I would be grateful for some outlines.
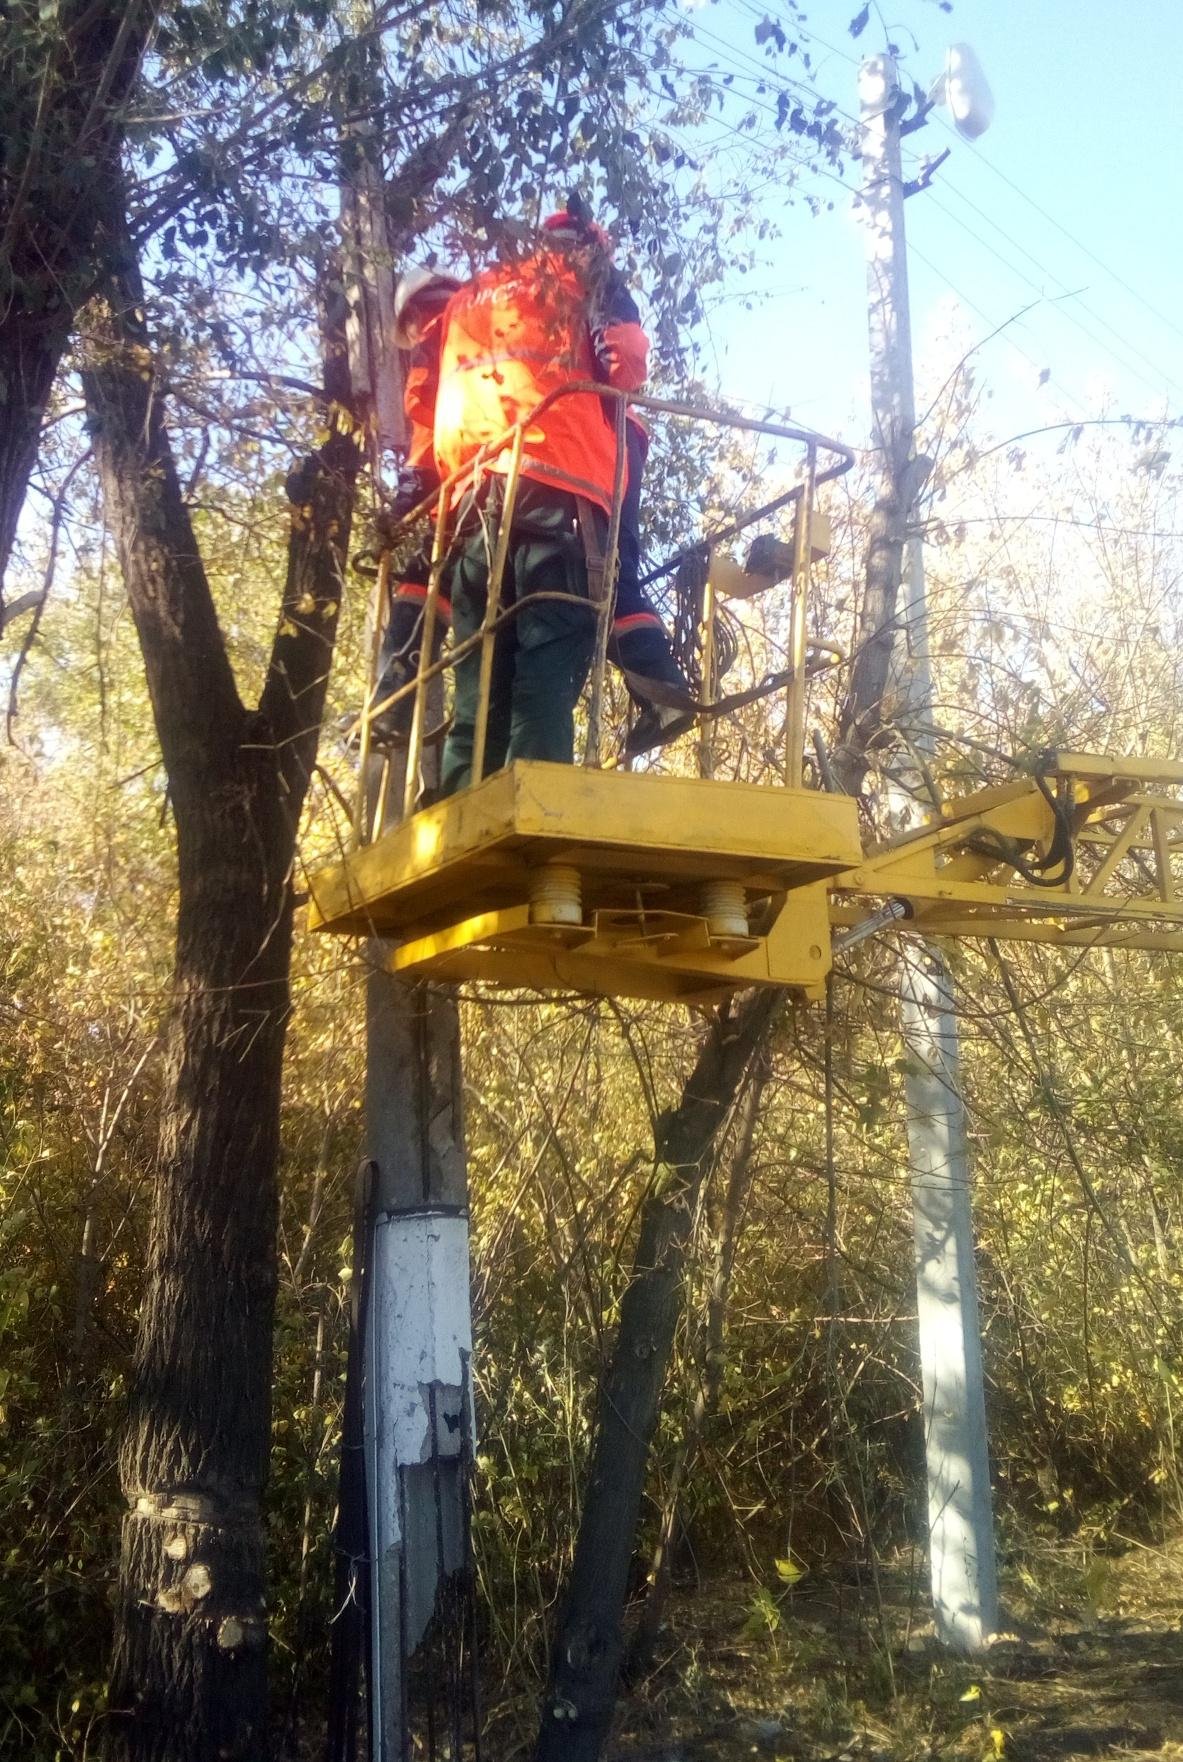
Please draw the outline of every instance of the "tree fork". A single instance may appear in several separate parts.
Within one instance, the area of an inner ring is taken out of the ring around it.
[[[602,1382],[588,1484],[535,1755],[535,1762],[597,1762],[610,1727],[623,1648],[623,1617],[650,1449],[681,1305],[684,1264],[698,1195],[715,1140],[782,1001],[782,993],[769,989],[750,995],[735,1018],[722,1011],[714,1019],[678,1105],[662,1116],[657,1130],[656,1157],[660,1180],[642,1209],[638,1243],[610,1362]]]

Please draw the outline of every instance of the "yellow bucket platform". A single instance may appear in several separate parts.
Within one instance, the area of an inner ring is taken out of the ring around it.
[[[311,879],[309,927],[391,939],[389,967],[399,974],[453,981],[476,978],[510,985],[688,1002],[715,1002],[743,986],[766,984],[816,990],[831,965],[827,881],[862,861],[854,800],[805,790],[519,761],[476,786],[419,812]]]

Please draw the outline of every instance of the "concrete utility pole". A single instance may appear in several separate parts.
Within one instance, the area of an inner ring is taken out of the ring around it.
[[[379,969],[381,944],[372,944],[367,992],[366,1152],[375,1167],[366,1340],[366,1450],[370,1551],[370,1752],[373,1762],[409,1762],[415,1731],[439,1723],[458,1762],[470,1723],[469,1490],[473,1437],[467,1188],[461,1105],[461,1065],[458,1014],[454,998],[426,984],[411,986]]]
[[[469,1492],[473,1439],[467,1183],[461,1100],[461,1056],[458,1009],[450,990],[396,979],[384,967],[387,945],[376,937],[367,945],[367,1040],[364,1156],[370,1168],[363,1376],[365,1488],[369,1570],[368,1690],[370,1762],[402,1762],[443,1745],[458,1762],[476,1727],[469,1540]],[[393,340],[394,270],[385,218],[380,147],[372,135],[360,132],[341,202],[351,309],[350,364],[354,383],[368,394],[375,469],[385,453],[405,449],[401,364]],[[398,818],[403,780],[391,775],[383,831]]]
[[[996,1571],[973,1236],[969,1159],[959,1073],[959,1042],[950,981],[941,953],[921,944],[903,960],[900,979],[902,1032],[908,1057],[906,1090],[926,1439],[932,1596],[938,1637],[961,1652],[977,1652],[998,1627]],[[864,216],[867,242],[872,406],[881,477],[868,560],[868,598],[889,607],[901,596],[903,615],[896,624],[894,720],[922,759],[933,752],[932,699],[922,547],[907,531],[925,468],[914,452],[915,421],[900,144],[900,120],[907,102],[893,58],[882,54],[862,64],[859,81]],[[914,791],[895,799],[914,815]],[[911,782],[919,784],[915,761],[903,761]]]
[[[457,1762],[477,1717],[473,1694],[468,1501],[473,1454],[468,1206],[458,1007],[450,989],[396,978],[384,968],[387,945],[376,937],[368,944],[365,1154],[373,1169],[365,1347],[365,1450],[370,1572],[370,1762],[410,1762],[417,1737],[426,1734],[429,1755],[435,1755],[435,1732],[445,1733]],[[398,764],[392,764],[384,830],[398,819],[404,791]],[[438,761],[432,753],[424,761],[425,774]]]

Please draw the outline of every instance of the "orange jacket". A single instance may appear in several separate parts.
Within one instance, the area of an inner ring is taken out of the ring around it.
[[[604,328],[598,355],[589,318],[589,294],[572,256],[563,249],[544,245],[525,261],[493,267],[455,295],[445,309],[435,425],[435,454],[441,476],[450,475],[560,386],[579,381],[605,380],[623,390],[636,390],[644,380],[647,343],[638,323],[614,322]],[[591,391],[558,398],[525,433],[522,472],[531,479],[584,497],[610,510],[616,463],[615,432],[598,395]],[[508,444],[486,467],[503,474],[508,470]]]
[[[410,352],[404,386],[404,410],[411,430],[405,466],[419,471],[426,467],[434,472],[434,433],[435,411],[439,379],[443,313],[441,311],[425,328]]]

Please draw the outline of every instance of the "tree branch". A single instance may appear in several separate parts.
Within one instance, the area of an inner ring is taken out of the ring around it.
[[[356,475],[360,464],[360,431],[354,409],[346,340],[347,307],[339,275],[333,273],[322,319],[325,389],[331,427],[326,443],[288,476],[287,489],[291,507],[291,529],[283,600],[260,703],[261,718],[277,746],[277,761],[291,801],[302,802],[315,758],[345,578]]]
[[[41,604],[43,596],[38,590],[32,590],[21,595],[15,600],[6,604],[0,604],[0,635],[4,632],[11,623],[28,611],[32,610]]]
[[[241,737],[244,714],[165,428],[163,400],[144,316],[142,281],[128,232],[123,188],[112,191],[104,214],[112,266],[87,344],[83,386],[110,526],[116,538],[129,598],[143,650],[152,705],[165,764],[175,792],[208,783],[208,767],[219,755],[227,762]]]

